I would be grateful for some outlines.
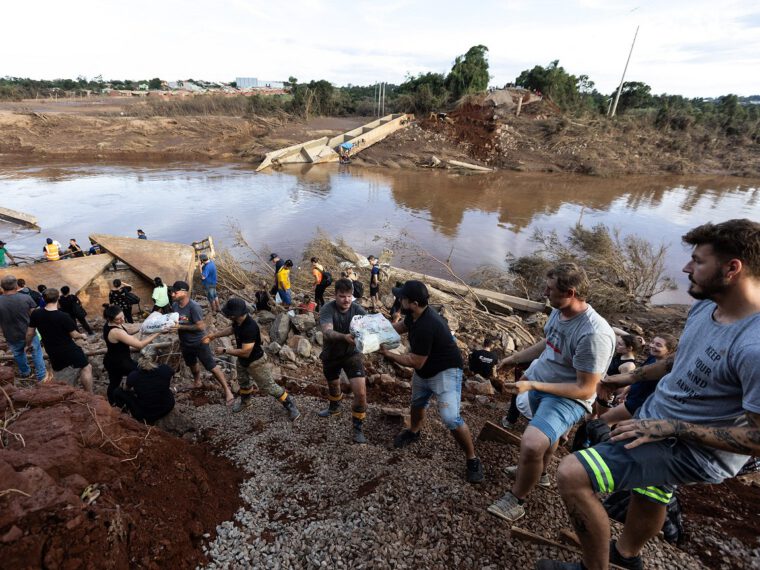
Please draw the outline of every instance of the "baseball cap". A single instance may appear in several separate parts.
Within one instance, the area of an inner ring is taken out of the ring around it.
[[[172,286],[172,290],[175,291],[189,291],[189,286],[187,282],[181,281],[175,281],[173,285]]]
[[[228,300],[220,311],[227,317],[237,317],[242,316],[247,314],[248,312],[247,306],[244,300],[240,298],[233,297]]]
[[[274,258],[280,257],[275,253],[271,253],[269,259],[271,260],[269,261],[276,259]]]
[[[0,241],[0,246],[2,246],[6,245],[6,242],[5,242],[1,240]]]
[[[419,303],[427,301],[429,297],[429,293],[425,284],[417,280],[410,280],[405,282],[398,292],[398,298],[405,298],[410,302],[417,302]],[[394,289],[394,295],[396,294],[395,287]]]

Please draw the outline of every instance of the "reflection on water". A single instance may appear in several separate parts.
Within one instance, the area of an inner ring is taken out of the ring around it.
[[[134,236],[138,226],[146,231],[149,238],[189,242],[211,233],[220,245],[229,239],[229,221],[238,221],[250,243],[300,261],[302,246],[312,238],[317,228],[344,238],[362,252],[376,252],[389,241],[403,246],[397,257],[401,265],[442,275],[442,268],[426,258],[420,259],[415,252],[419,247],[442,259],[450,258],[454,270],[463,275],[486,263],[503,267],[506,254],[522,255],[534,249],[530,237],[536,228],[564,233],[580,219],[587,225],[602,223],[620,229],[622,235],[633,234],[670,245],[667,270],[679,279],[679,291],[660,295],[658,302],[687,302],[685,281],[679,273],[688,253],[680,244],[680,236],[689,228],[707,221],[720,221],[734,217],[760,218],[760,184],[741,179],[637,177],[602,179],[575,176],[510,173],[470,176],[453,175],[442,171],[393,171],[340,167],[336,165],[304,166],[281,172],[258,174],[246,167],[191,164],[156,167],[92,166],[0,169],[1,205],[36,215],[44,232],[40,235],[23,232],[13,234],[10,226],[0,224],[0,234],[12,252],[37,255],[47,235],[63,242],[74,236],[83,244],[88,233],[99,232]]]

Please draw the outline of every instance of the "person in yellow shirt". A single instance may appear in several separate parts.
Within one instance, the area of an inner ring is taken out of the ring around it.
[[[277,273],[277,279],[278,293],[283,305],[287,310],[289,308],[292,302],[291,293],[290,272],[293,265],[293,261],[288,258]]]
[[[61,244],[57,241],[50,238],[46,238],[46,244],[43,248],[43,252],[47,261],[57,261],[61,259],[60,254]]]

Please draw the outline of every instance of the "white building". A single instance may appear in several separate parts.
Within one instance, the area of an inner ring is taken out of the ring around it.
[[[280,81],[265,81],[250,77],[237,77],[235,82],[238,89],[284,89],[284,82]]]

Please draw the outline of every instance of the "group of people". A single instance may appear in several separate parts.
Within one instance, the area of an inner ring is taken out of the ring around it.
[[[560,442],[578,422],[597,417],[612,429],[606,442],[594,443],[563,458],[557,472],[557,485],[583,549],[581,562],[539,560],[539,569],[607,568],[610,563],[626,568],[642,568],[641,549],[661,528],[674,486],[701,482],[716,483],[735,475],[752,455],[760,454],[760,223],[739,219],[701,225],[684,234],[683,241],[693,249],[684,270],[690,281],[689,294],[695,299],[679,341],[663,333],[651,339],[647,363],[636,366],[643,339],[612,327],[587,301],[591,285],[583,268],[574,263],[559,263],[547,273],[545,294],[552,309],[540,341],[497,362],[489,342],[470,356],[469,368],[487,377],[496,369],[521,369],[509,386],[529,421],[522,435],[518,463],[504,469],[515,482],[487,511],[511,523],[526,515],[534,487],[552,485],[547,469]],[[427,410],[434,397],[441,420],[465,455],[465,479],[480,484],[485,474],[469,429],[460,412],[464,359],[445,320],[429,304],[429,291],[423,282],[411,280],[392,288],[396,301],[392,327],[410,340],[407,352],[380,347],[379,354],[391,361],[413,369],[409,427],[394,436],[393,446],[402,449],[419,441]],[[219,309],[231,322],[224,330],[207,330],[200,305],[190,298],[190,285],[179,280],[170,287],[171,311],[180,314],[176,330],[183,358],[199,387],[201,365],[216,378],[232,411],[241,411],[252,404],[253,385],[280,402],[291,421],[301,416],[293,396],[275,382],[258,326],[243,299],[232,297]],[[318,416],[328,419],[342,413],[341,372],[348,378],[352,395],[350,432],[355,443],[366,443],[367,397],[364,358],[349,327],[353,317],[367,312],[356,300],[355,282],[347,276],[334,281],[334,299],[326,303],[324,295],[331,277],[316,257],[312,259],[315,305],[323,338],[322,364],[329,400]],[[82,383],[91,390],[91,370],[85,355],[73,341],[80,337],[71,318],[58,310],[60,293],[53,288],[43,291],[44,308],[38,308],[29,296],[19,293],[16,278],[5,276],[0,299],[0,323],[24,376],[30,369],[20,358],[28,347],[32,352],[38,377],[43,366],[38,331],[54,371],[64,366],[80,367]],[[162,406],[174,405],[167,387],[173,370],[157,365],[149,349],[157,334],[138,339],[125,325],[126,316],[117,303],[105,308],[106,324],[103,332],[108,351],[104,363],[109,375],[108,400],[147,420],[156,411],[138,407],[146,389],[163,394]],[[625,526],[619,539],[610,541],[609,519],[596,494],[630,489],[631,499]],[[276,282],[273,288],[287,307],[291,304],[289,270],[293,263],[272,253]],[[236,399],[214,355],[235,356],[240,390]],[[234,336],[234,348],[210,347],[211,340]],[[211,281],[216,272],[205,270],[204,287],[211,303]],[[132,361],[130,349],[142,349],[140,362]],[[378,280],[370,283],[370,296],[377,295]]]

